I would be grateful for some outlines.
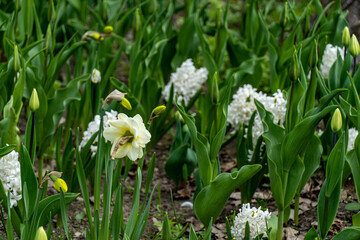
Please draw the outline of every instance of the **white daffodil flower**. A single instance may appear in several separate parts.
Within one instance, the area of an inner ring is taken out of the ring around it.
[[[114,158],[120,158],[128,156],[130,160],[134,161],[139,158],[143,157],[143,149],[150,140],[151,136],[150,132],[146,129],[143,120],[139,114],[138,114],[131,118],[124,114],[120,113],[117,120],[109,121],[110,126],[104,129],[103,135],[106,140],[112,142],[111,155]]]

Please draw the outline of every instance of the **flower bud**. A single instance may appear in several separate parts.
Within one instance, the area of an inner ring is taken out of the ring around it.
[[[219,79],[218,74],[219,73],[215,72],[213,77],[212,82],[210,96],[213,104],[217,104],[219,100],[219,94],[218,83]]]
[[[109,26],[105,26],[104,29],[104,33],[112,33],[113,31],[113,27],[108,25]]]
[[[141,15],[140,10],[141,9],[137,8],[135,14],[135,22],[136,20],[135,25],[136,23],[135,27],[136,31],[139,31],[141,24]]]
[[[30,99],[30,103],[29,103],[31,111],[35,112],[39,107],[39,101],[38,94],[35,88],[34,88],[31,95]]]
[[[315,39],[313,45],[314,46],[312,46],[309,58],[309,65],[312,69],[313,68],[316,66],[318,59],[317,45],[317,41]]]
[[[350,44],[349,49],[350,54],[354,57],[357,57],[360,53],[360,48],[359,43],[355,35],[353,34],[350,40]]]
[[[46,50],[45,48],[46,53],[48,53],[50,49],[50,52],[53,52],[51,51],[52,47],[52,36],[50,24],[49,24],[47,29],[46,38],[45,46]]]
[[[164,105],[159,105],[161,106],[157,106],[153,111],[154,114],[157,115],[161,115],[166,110],[166,106]]]
[[[121,101],[121,105],[125,108],[130,111],[132,110],[132,108],[131,104],[128,99],[124,97]]]
[[[20,68],[20,61],[19,57],[18,46],[16,45],[14,45],[14,68],[15,72],[19,72]]]
[[[296,81],[298,78],[300,74],[299,67],[298,59],[297,56],[297,52],[295,48],[294,51],[291,64],[290,66],[289,75],[291,81]]]
[[[54,182],[54,185],[53,185],[55,189],[56,189],[59,193],[61,188],[63,192],[67,192],[68,188],[68,187],[66,183],[63,179],[59,178],[54,175],[50,175],[51,180]]]
[[[49,1],[48,16],[48,21],[50,21],[50,20],[54,22],[55,22],[56,18],[56,13],[53,0],[51,0]]]
[[[342,118],[340,110],[337,108],[334,113],[332,117],[331,124],[331,128],[333,132],[338,132],[342,127]]]
[[[348,48],[350,43],[350,34],[349,29],[350,28],[346,27],[343,29],[342,36],[342,44],[346,47]]]
[[[101,81],[101,75],[100,71],[94,68],[92,72],[91,79],[91,81],[95,84]]]
[[[286,26],[288,17],[288,2],[285,2],[283,11],[282,11],[280,19],[280,24],[283,29]]]
[[[35,236],[35,240],[47,240],[47,238],[48,240],[47,235],[43,227],[41,227],[43,226],[39,227],[37,231]]]
[[[107,97],[106,97],[104,102],[103,104],[103,108],[104,108],[106,104],[111,102],[113,101],[117,101],[121,102],[125,97],[126,93],[123,93],[117,90],[112,91]]]

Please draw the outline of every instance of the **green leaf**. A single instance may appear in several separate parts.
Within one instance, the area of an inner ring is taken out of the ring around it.
[[[30,157],[24,145],[21,145],[20,152],[20,156],[19,160],[20,160],[21,178],[22,186],[24,186],[25,182],[26,182],[28,193],[29,191],[29,205],[27,213],[28,216],[31,216],[34,210],[37,197],[38,189],[38,184],[37,180]]]
[[[314,227],[312,227],[306,234],[304,238],[304,240],[313,240],[319,237],[317,232],[316,231]]]
[[[0,157],[1,159],[4,155],[5,156],[14,150],[16,147],[15,145],[8,145],[10,146],[5,146],[1,148],[0,149]]]
[[[271,113],[265,110],[264,106],[259,102],[255,100],[256,105],[260,116],[262,120],[264,129],[263,137],[265,141],[268,160],[269,175],[270,175],[271,190],[277,205],[280,209],[284,207],[284,193],[282,179],[283,171],[283,167],[281,159],[281,148],[283,139],[285,134],[285,130],[281,127],[273,123],[273,117]]]
[[[340,199],[341,181],[338,181],[335,187],[330,196],[330,197],[327,198],[325,194],[328,187],[327,188],[328,183],[328,179],[325,179],[324,183],[321,189],[319,194],[317,212],[319,225],[318,226],[318,231],[320,234],[321,239],[325,239],[326,236],[336,216]]]
[[[162,229],[162,238],[160,239],[165,240],[170,240],[171,238],[171,229],[168,217],[168,215],[169,214],[165,213],[165,218],[163,222]]]
[[[318,124],[329,112],[334,110],[337,106],[328,106],[318,113],[310,116],[305,117],[300,123],[295,126],[295,128],[286,135],[283,143],[281,149],[281,157],[284,165],[284,170],[290,170],[290,168],[297,155],[304,150],[308,143],[307,139],[311,139],[314,134],[315,129]]]
[[[352,222],[354,227],[360,227],[360,212],[358,212],[358,213],[352,216]]]
[[[51,216],[51,218],[60,211],[60,194],[55,194],[44,199],[39,202],[37,219],[33,219],[30,221],[37,221],[37,225],[40,226],[45,226],[49,221],[49,216]],[[64,193],[64,201],[66,205],[70,204],[73,201],[79,196],[79,194],[73,193]]]
[[[200,175],[203,185],[205,186],[209,185],[212,178],[212,166],[210,160],[210,147],[208,142],[206,138],[197,131],[193,117],[190,116],[186,114],[183,107],[177,104],[177,98],[175,102],[175,103],[185,122],[189,129],[191,136],[192,141],[195,146],[196,155],[198,160],[199,170]]]
[[[360,239],[360,227],[348,227],[350,228],[346,228],[334,237],[333,240],[356,240]]]
[[[304,187],[306,183],[310,177],[315,171],[319,166],[320,162],[321,155],[323,151],[322,145],[320,139],[315,135],[314,134],[306,148],[305,153],[303,159],[305,167],[305,170],[301,178],[301,180],[298,188],[297,193],[300,193]]]
[[[248,180],[253,176],[261,169],[261,165],[249,165],[241,167],[239,171],[232,173],[224,173],[220,174],[208,185],[203,188],[197,196],[195,200],[194,206],[195,214],[203,224],[207,226],[212,218],[215,219],[219,216],[223,209],[228,199],[233,191],[242,184]]]
[[[356,202],[352,203],[348,203],[345,207],[346,210],[355,211],[359,211],[360,209],[360,205],[359,203],[355,203]]]
[[[341,182],[341,174],[343,170],[345,158],[345,134],[343,134],[337,142],[333,149],[332,150],[328,159],[326,167],[326,178],[328,182],[327,182],[325,194],[326,197],[330,197],[331,194],[338,182],[342,183]]]

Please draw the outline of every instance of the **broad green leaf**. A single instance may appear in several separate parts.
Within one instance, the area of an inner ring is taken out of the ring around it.
[[[357,196],[360,197],[360,162],[355,151],[356,150],[350,150],[346,155],[346,160],[348,163],[350,167],[353,178]]]
[[[300,193],[304,187],[306,183],[310,177],[315,171],[319,166],[320,162],[321,155],[323,150],[321,142],[319,138],[315,135],[314,134],[306,148],[305,153],[303,159],[305,167],[305,170],[301,178],[301,179],[297,193]]]
[[[44,199],[39,202],[37,219],[33,219],[30,221],[36,221],[38,226],[45,226],[49,221],[49,216],[53,217],[56,214],[60,211],[60,194],[55,194]],[[73,201],[79,196],[79,194],[73,193],[64,193],[64,201],[66,205],[70,204]]]
[[[273,193],[274,198],[278,207],[283,209],[284,205],[284,194],[282,177],[283,173],[283,167],[281,159],[281,148],[283,139],[285,134],[285,130],[281,127],[273,123],[273,117],[271,113],[265,110],[264,106],[259,102],[255,100],[256,105],[260,116],[262,120],[264,129],[263,137],[265,141],[268,160],[269,175],[270,175],[271,190]]]
[[[350,228],[346,228],[334,237],[333,240],[356,240],[360,239],[360,227],[348,227]]]
[[[219,216],[223,209],[228,199],[233,191],[242,184],[248,180],[253,176],[261,169],[261,165],[249,165],[241,167],[239,171],[232,173],[222,173],[217,176],[210,184],[204,187],[197,196],[194,204],[194,208],[196,215],[203,224],[207,226],[212,218],[215,219]]]
[[[284,199],[284,207],[288,207],[291,203],[294,197],[300,183],[300,181],[305,169],[304,163],[301,158],[297,155],[296,159],[291,167],[287,176],[288,177],[287,182]]]
[[[304,150],[308,143],[308,139],[310,139],[314,134],[315,129],[320,120],[324,118],[328,113],[336,108],[336,106],[328,106],[320,112],[316,114],[306,117],[298,124],[297,124],[293,130],[286,135],[283,143],[281,149],[281,156],[284,166],[284,170],[288,171],[292,165],[294,160],[295,160],[297,155]]]
[[[325,239],[326,236],[336,216],[340,199],[341,181],[338,181],[334,189],[331,194],[328,198],[325,196],[328,183],[328,179],[325,179],[324,183],[321,189],[319,194],[317,210],[318,222],[319,223],[318,227],[318,231],[320,234],[321,239]]]
[[[358,212],[358,213],[352,216],[352,223],[354,227],[360,227],[360,212]]]
[[[306,234],[304,238],[304,240],[313,240],[319,237],[317,232],[316,231],[314,227],[312,227]]]
[[[177,107],[189,129],[191,135],[192,141],[195,146],[196,155],[198,160],[199,170],[199,171],[203,185],[205,186],[209,185],[212,178],[212,168],[210,160],[210,147],[208,142],[206,138],[198,132],[194,122],[194,118],[186,114],[183,107],[177,104],[176,99],[175,103]]]
[[[29,194],[29,200],[28,198],[29,204],[28,210],[27,212],[28,216],[31,216],[34,210],[37,197],[38,188],[38,184],[30,157],[28,152],[24,145],[21,145],[20,152],[20,156],[19,161],[20,159],[21,178],[22,186],[26,183]]]
[[[345,158],[345,134],[343,134],[337,142],[333,149],[332,150],[328,159],[326,167],[326,176],[327,182],[325,194],[326,197],[330,197],[330,196],[338,183],[339,181],[341,184],[341,174],[343,170]]]

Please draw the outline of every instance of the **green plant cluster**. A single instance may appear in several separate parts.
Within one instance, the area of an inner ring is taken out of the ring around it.
[[[360,129],[360,74],[357,63],[360,48],[355,34],[351,37],[340,0],[336,0],[323,7],[321,0],[283,2],[260,0],[233,1],[207,0],[124,0],[88,1],[0,0],[0,161],[14,151],[19,153],[22,197],[13,207],[11,203],[11,190],[5,191],[5,179],[0,179],[0,202],[8,217],[3,230],[8,239],[55,239],[52,227],[53,218],[57,216],[58,225],[69,240],[73,238],[68,219],[68,205],[81,195],[84,201],[84,213],[87,219],[86,239],[142,239],[147,225],[155,188],[153,181],[157,154],[148,157],[163,136],[176,128],[168,159],[163,169],[176,185],[184,184],[193,174],[197,187],[193,200],[194,213],[206,230],[196,233],[193,226],[183,226],[167,213],[162,213],[161,230],[152,237],[156,239],[211,239],[211,228],[222,212],[231,194],[239,189],[242,203],[249,203],[263,178],[268,177],[278,213],[267,222],[267,234],[263,233],[256,238],[282,239],[284,223],[288,221],[291,207],[294,200],[294,224],[298,225],[300,194],[309,179],[317,169],[322,168],[325,174],[317,205],[318,229],[311,228],[304,239],[326,239],[337,212],[344,181],[351,175],[360,200],[360,139],[356,137],[354,148],[348,151],[349,128]],[[237,90],[247,83],[269,95],[281,91],[287,103],[284,123],[274,122],[274,114],[258,99],[254,100],[256,107],[247,125],[229,126],[229,106]],[[189,72],[179,76],[177,71],[187,59],[191,59],[197,68],[205,67],[207,75],[205,82],[185,101],[180,101],[180,95],[187,93],[173,82],[169,89],[169,98],[165,99],[163,92],[172,79],[189,77]],[[230,172],[221,172],[222,160],[218,152],[235,140],[237,166]],[[328,77],[320,72],[328,44],[343,47],[330,67]],[[360,213],[353,215],[353,226],[340,232],[334,239],[358,239],[360,235]],[[124,213],[124,190],[133,188],[131,213]],[[257,140],[252,138],[257,116],[261,120],[263,132]],[[234,217],[226,218],[226,234],[230,240],[234,237],[231,230]],[[135,164],[135,186],[126,186],[126,180]],[[79,143],[94,123],[98,126],[85,144]],[[58,194],[48,195],[48,182],[53,182]],[[44,172],[44,164],[55,161],[56,169]],[[246,223],[244,239],[249,239],[251,223]],[[108,120],[111,109],[119,113],[115,120]],[[348,208],[359,212],[360,206],[355,203]],[[321,137],[316,131],[320,123],[323,133]]]

